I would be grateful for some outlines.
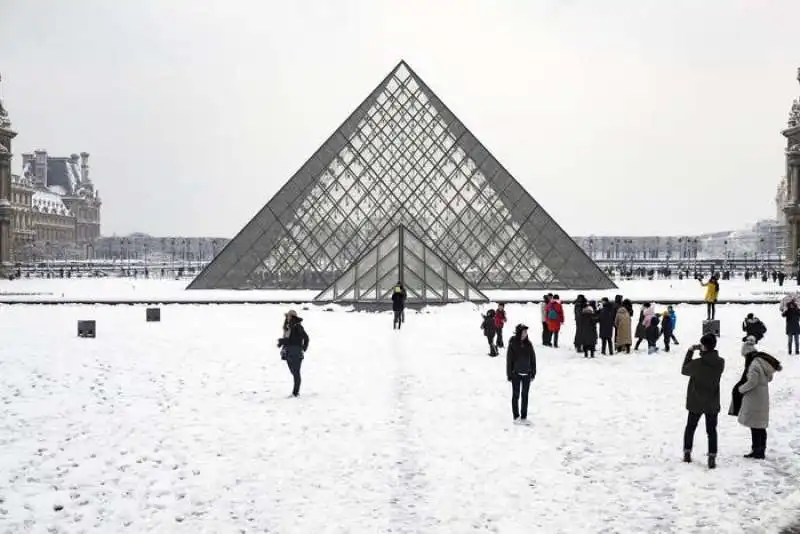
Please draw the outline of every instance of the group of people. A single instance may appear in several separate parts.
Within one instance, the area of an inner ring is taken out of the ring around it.
[[[718,415],[721,410],[720,383],[725,367],[725,362],[716,349],[717,337],[712,334],[704,334],[698,344],[689,348],[682,366],[682,374],[689,377],[686,397],[687,421],[684,433],[684,462],[692,462],[692,455],[694,435],[700,419],[704,417],[708,443],[708,453],[707,460],[709,469],[715,469],[718,446]],[[781,363],[774,357],[757,349],[757,338],[748,334],[743,342],[741,353],[744,358],[744,368],[740,379],[735,385],[731,394],[731,402],[728,414],[737,417],[738,423],[751,429],[751,451],[743,457],[751,459],[765,459],[769,417],[769,383],[773,380],[774,374],[782,369]],[[693,357],[699,350],[699,358]]]
[[[574,349],[588,358],[594,358],[599,340],[601,355],[612,355],[616,352],[630,353],[632,348],[638,351],[642,342],[646,340],[649,353],[658,352],[657,342],[663,338],[664,348],[668,353],[671,344],[678,344],[675,334],[677,316],[673,307],[669,305],[662,313],[656,313],[655,308],[651,303],[644,303],[639,314],[635,332],[632,328],[633,306],[630,300],[618,294],[613,302],[604,297],[599,303],[587,300],[582,294],[575,299],[573,314],[575,325]],[[558,348],[560,331],[565,321],[564,307],[558,295],[547,294],[540,306],[542,333],[541,341],[544,346]],[[503,348],[503,328],[507,320],[505,308],[501,302],[496,308],[488,310],[482,317],[481,328],[489,346],[489,356],[494,357],[498,356],[498,348]],[[632,342],[635,333],[636,345]]]

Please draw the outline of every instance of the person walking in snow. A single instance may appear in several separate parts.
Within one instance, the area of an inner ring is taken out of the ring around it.
[[[781,315],[785,318],[786,328],[786,332],[788,343],[788,354],[792,355],[792,345],[794,342],[795,354],[800,354],[798,347],[798,341],[800,337],[800,310],[794,300],[790,300],[787,304],[785,309]]]
[[[531,381],[535,379],[536,373],[536,356],[533,346],[528,337],[528,326],[519,323],[515,329],[515,334],[509,341],[507,352],[507,380],[512,383],[512,413],[514,421],[527,425],[528,400]]]
[[[748,313],[742,324],[742,329],[745,333],[742,342],[746,341],[748,337],[753,337],[757,343],[762,339],[767,331],[767,329],[763,322],[752,313]]]
[[[662,313],[661,318],[661,334],[663,337],[664,344],[664,348],[665,352],[670,352],[670,343],[674,336],[673,335],[674,328],[673,324],[673,320],[674,314],[670,314],[669,309]]]
[[[552,334],[549,329],[547,323],[547,308],[552,298],[552,294],[548,293],[548,294],[544,296],[542,303],[540,303],[540,311],[542,330],[542,344],[545,346],[552,346]]]
[[[651,318],[654,316],[654,310],[651,303],[647,302],[642,305],[640,312],[635,335],[637,339],[634,350],[638,351],[639,347],[643,340],[646,340],[647,336],[647,327],[649,326]]]
[[[495,310],[491,309],[482,317],[481,329],[482,328],[484,335],[487,339],[489,346],[489,357],[496,357],[498,354],[497,349],[494,343],[496,331],[495,322]]]
[[[615,333],[616,331],[615,342],[617,353],[624,351],[628,354],[630,354],[632,342],[632,321],[629,309],[630,301],[626,300],[622,306],[618,308],[615,318]]]
[[[646,328],[646,337],[648,345],[648,354],[652,354],[658,352],[657,342],[661,334],[659,327],[659,315],[653,315],[650,319],[647,327]]]
[[[614,335],[615,318],[614,313],[614,305],[606,299],[603,298],[602,307],[598,314],[599,336],[601,340],[601,354],[605,355],[608,348],[608,355],[613,355],[614,351],[612,339]]]
[[[738,423],[751,429],[751,452],[743,457],[751,459],[765,459],[770,402],[769,395],[769,384],[772,380],[775,373],[782,370],[782,364],[771,355],[758,351],[755,346],[755,338],[749,337],[742,346],[742,354],[745,359],[745,367],[741,378],[734,388],[732,405],[729,414],[738,416]]]
[[[289,310],[286,314],[285,329],[282,336],[278,341],[278,345],[281,349],[281,358],[286,361],[289,369],[293,377],[293,383],[292,396],[298,397],[301,383],[301,365],[309,344],[309,338],[302,324],[302,320],[294,310]]]
[[[719,276],[716,274],[712,274],[708,282],[704,284],[701,279],[701,285],[706,288],[705,300],[707,307],[707,320],[711,320],[715,319],[715,306],[717,302],[720,290],[719,281]]]
[[[503,333],[503,328],[507,320],[505,309],[503,303],[499,303],[496,311],[495,312],[495,317],[496,343],[498,348],[504,348]]]
[[[552,345],[554,348],[558,348],[559,334],[561,326],[564,322],[564,316],[563,307],[561,303],[559,295],[555,294],[552,298],[547,307],[547,320],[548,328],[552,335]]]
[[[699,345],[695,345],[689,348],[682,366],[682,374],[689,377],[686,398],[686,408],[688,412],[688,416],[684,434],[684,462],[692,462],[691,454],[693,446],[694,435],[701,417],[705,417],[705,423],[708,440],[708,469],[715,469],[718,443],[717,426],[720,409],[720,382],[725,366],[725,361],[719,355],[716,349],[717,338],[712,334],[706,334],[701,337]],[[700,351],[699,359],[693,359],[695,351]]]
[[[401,326],[404,321],[404,311],[407,297],[407,293],[401,281],[398,281],[396,285],[393,287],[391,299],[392,299],[392,306],[394,318],[393,321],[393,329],[401,330]]]

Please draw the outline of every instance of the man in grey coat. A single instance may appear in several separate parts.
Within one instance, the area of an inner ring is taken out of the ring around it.
[[[699,345],[695,345],[689,348],[682,366],[682,374],[690,378],[687,388],[686,405],[688,416],[684,434],[684,462],[692,462],[691,455],[694,435],[701,416],[705,417],[706,430],[708,437],[708,467],[713,470],[716,466],[717,442],[717,429],[718,415],[720,411],[720,381],[725,365],[724,359],[720,357],[715,347],[717,340],[713,334],[707,334],[701,337]],[[694,352],[700,350],[700,358],[693,360]]]
[[[738,422],[751,429],[752,448],[750,453],[745,455],[745,458],[756,459],[764,459],[765,455],[767,435],[766,429],[769,423],[769,384],[772,380],[775,373],[783,368],[779,361],[770,355],[756,350],[754,345],[746,342],[742,348],[742,354],[745,358],[745,369],[742,378],[736,386],[734,394],[734,404],[737,392],[742,395],[740,407],[738,411]]]

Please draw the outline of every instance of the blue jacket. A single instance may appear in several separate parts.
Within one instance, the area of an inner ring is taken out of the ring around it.
[[[672,330],[676,330],[677,318],[675,311],[674,310],[668,313],[670,317],[671,321]]]

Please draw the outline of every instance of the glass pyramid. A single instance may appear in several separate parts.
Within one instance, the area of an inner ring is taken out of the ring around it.
[[[455,116],[405,62],[400,62],[303,166],[189,285],[189,289],[305,288],[327,289],[370,249],[401,225],[411,231],[426,247],[451,264],[476,289],[610,289],[616,286]]]
[[[314,298],[318,301],[384,301],[390,299],[393,287],[397,281],[402,281],[407,291],[409,302],[489,301],[485,295],[470,284],[458,270],[451,266],[404,226],[398,226],[351,266],[329,287]]]

